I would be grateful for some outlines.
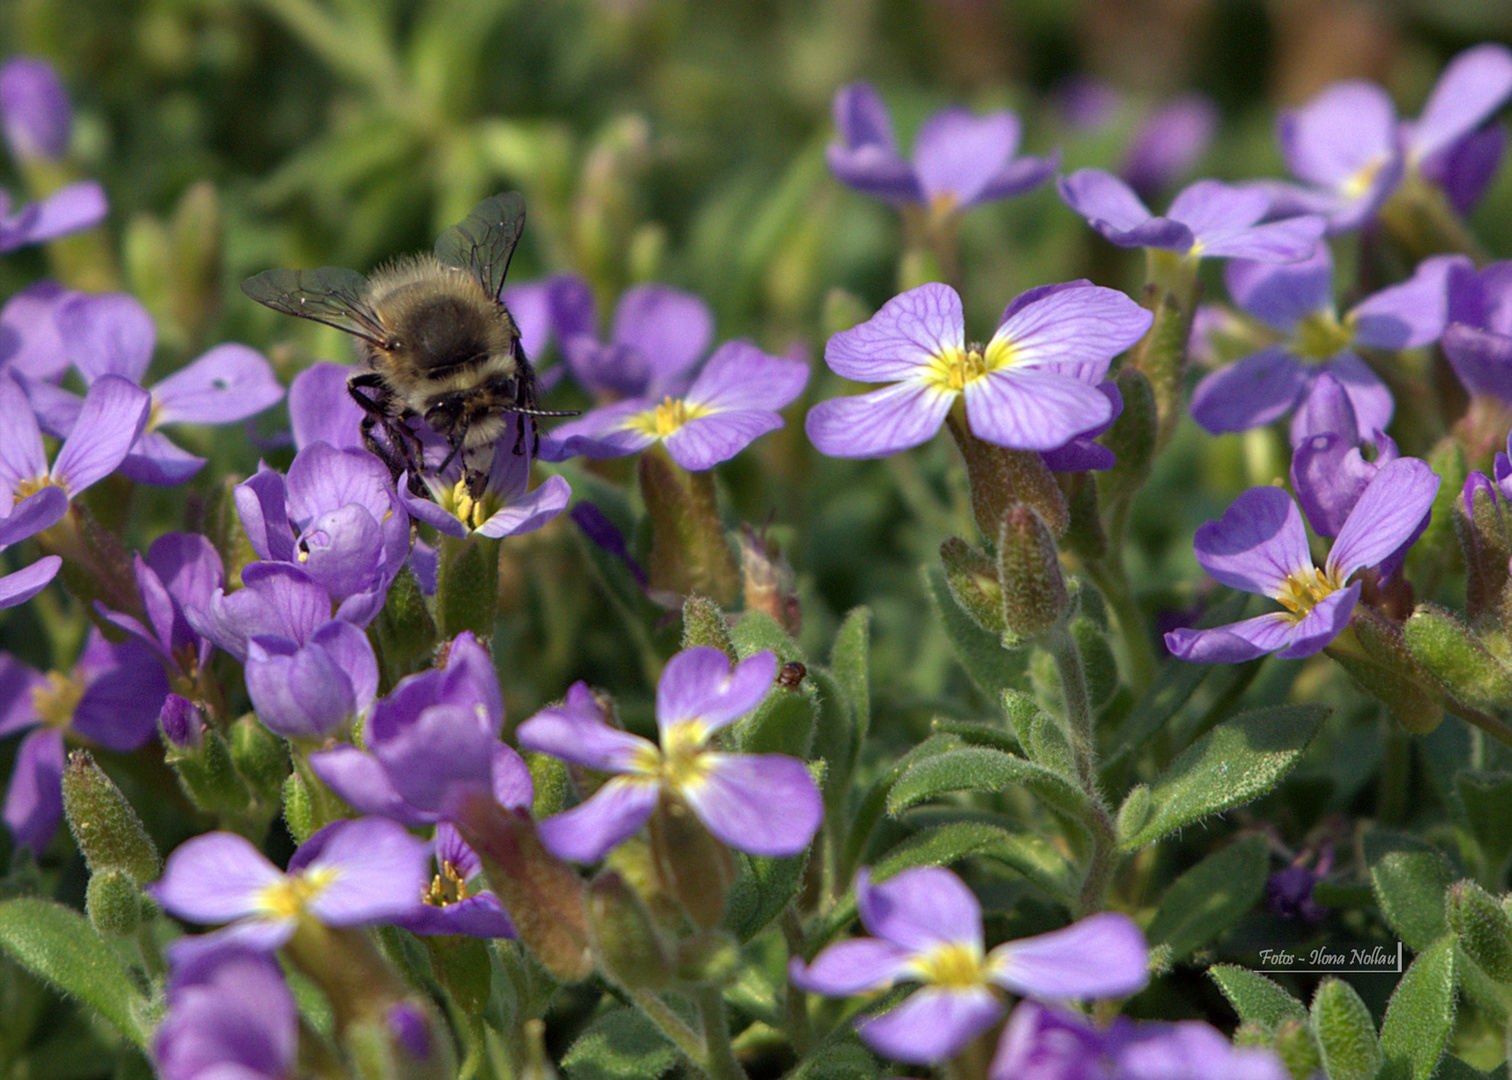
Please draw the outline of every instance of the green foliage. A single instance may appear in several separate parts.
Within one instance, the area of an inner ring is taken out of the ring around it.
[[[1252,836],[1216,852],[1176,879],[1167,890],[1146,932],[1151,944],[1164,944],[1170,948],[1172,961],[1180,961],[1227,930],[1252,907],[1262,894],[1269,868],[1268,854],[1262,837]]]

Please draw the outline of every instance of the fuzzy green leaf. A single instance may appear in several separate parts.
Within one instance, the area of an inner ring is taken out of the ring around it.
[[[146,1003],[125,965],[79,913],[56,903],[32,897],[19,897],[0,903],[0,945],[13,959],[60,991],[90,1005],[138,1047],[145,1049],[148,1033],[138,1024]]]
[[[1422,953],[1448,930],[1443,898],[1446,890],[1459,876],[1442,853],[1430,845],[1413,837],[1374,830],[1365,836],[1363,847],[1375,896],[1385,918],[1409,949]]]
[[[1389,1002],[1381,1031],[1381,1049],[1386,1057],[1380,1080],[1430,1080],[1454,1025],[1457,982],[1455,943],[1452,935],[1445,934],[1418,955],[1401,979]]]
[[[1349,984],[1339,979],[1324,979],[1314,996],[1310,1011],[1311,1029],[1320,1050],[1328,1080],[1374,1080],[1382,1066],[1383,1056],[1373,1020],[1368,1008]]]
[[[970,619],[956,603],[945,580],[943,571],[936,567],[927,570],[927,583],[937,611],[957,658],[970,677],[989,698],[995,700],[1005,691],[1018,685],[1026,666],[1030,650],[1005,650],[999,637],[983,629]]]
[[[679,1058],[675,1049],[642,1014],[628,1007],[619,1007],[600,1015],[576,1039],[561,1063],[571,1080],[655,1080],[674,1066]]]
[[[1305,1023],[1308,1016],[1306,1007],[1277,983],[1265,976],[1238,966],[1221,964],[1209,968],[1208,974],[1238,1013],[1242,1021],[1268,1031],[1273,1031],[1285,1021]]]
[[[1244,804],[1269,790],[1293,767],[1330,710],[1321,705],[1295,705],[1266,708],[1244,713],[1215,727],[1180,755],[1151,786],[1151,808],[1135,835],[1120,837],[1119,849],[1129,853],[1202,818]]]
[[[895,815],[911,806],[943,794],[959,791],[997,791],[1014,784],[1022,785],[1051,806],[1078,822],[1086,821],[1090,811],[1085,794],[1064,776],[1015,755],[983,747],[968,747],[949,751],[915,762],[894,784],[888,800],[889,812]]]
[[[1466,772],[1455,777],[1455,789],[1464,813],[1464,820],[1478,844],[1490,880],[1501,880],[1501,872],[1512,855],[1512,815],[1506,811],[1512,804],[1512,775],[1506,772],[1480,773]]]
[[[1256,834],[1217,851],[1180,876],[1167,890],[1146,932],[1150,943],[1170,945],[1172,961],[1180,961],[1224,932],[1250,910],[1263,892],[1269,868],[1269,857],[1264,839]]]

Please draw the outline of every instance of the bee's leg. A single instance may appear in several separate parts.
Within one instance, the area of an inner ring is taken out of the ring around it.
[[[348,391],[364,413],[359,429],[365,448],[381,460],[389,470],[395,484],[403,473],[409,472],[409,488],[413,494],[424,497],[428,494],[421,480],[422,465],[417,458],[418,437],[399,419],[390,413],[396,399],[376,373],[368,372],[352,377],[348,383]],[[382,427],[386,441],[381,442],[374,434],[374,427]],[[374,396],[368,396],[363,390],[374,390]]]

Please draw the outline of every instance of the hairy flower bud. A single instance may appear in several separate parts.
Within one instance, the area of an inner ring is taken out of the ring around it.
[[[1512,917],[1496,899],[1473,881],[1465,880],[1452,885],[1446,895],[1447,919],[1457,935],[1459,945],[1470,958],[1492,978],[1505,986],[1512,985]]]
[[[736,878],[736,868],[729,849],[707,831],[695,815],[684,806],[664,797],[648,823],[654,856],[666,893],[676,898],[696,925],[706,928],[716,926],[723,917],[728,893]]]
[[[1031,451],[1011,450],[985,441],[972,434],[953,412],[947,416],[947,426],[955,440],[965,463],[974,516],[985,538],[996,538],[1002,517],[1014,503],[1025,503],[1038,511],[1056,537],[1062,535],[1068,527],[1070,516],[1065,497],[1040,455]]]
[[[1413,656],[1459,699],[1480,708],[1503,708],[1512,703],[1512,673],[1482,642],[1472,631],[1449,612],[1429,603],[1418,606],[1404,626],[1404,639]]]
[[[1072,608],[1054,536],[1043,518],[1030,506],[1020,503],[1009,508],[1002,520],[998,537],[998,577],[1002,590],[1004,623],[1009,631],[1019,637],[1033,637],[1062,622]]]
[[[664,989],[672,980],[672,958],[668,947],[645,904],[618,873],[607,870],[597,875],[588,887],[589,925],[595,959],[601,972],[626,989]]]
[[[1000,637],[1008,630],[1003,613],[1003,594],[998,578],[998,567],[996,561],[980,550],[955,537],[951,537],[942,544],[940,550],[947,585],[956,604],[978,627]]]
[[[71,754],[62,779],[65,815],[76,842],[92,874],[113,870],[120,871],[139,884],[155,880],[162,871],[162,859],[136,813],[114,783],[98,766],[89,751],[81,750]]]
[[[144,917],[144,899],[140,884],[123,870],[112,868],[91,874],[86,890],[85,910],[92,926],[103,936],[125,937],[136,932]]]

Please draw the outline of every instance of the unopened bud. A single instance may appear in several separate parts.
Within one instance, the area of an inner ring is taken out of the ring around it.
[[[1383,1056],[1370,1011],[1353,988],[1342,980],[1328,977],[1319,987],[1313,998],[1310,1009],[1310,1025],[1319,1050],[1325,1075],[1335,1080],[1374,1080],[1382,1066]]]
[[[200,748],[205,725],[203,715],[194,703],[175,693],[169,693],[160,711],[159,725],[162,736],[169,750],[184,753],[193,753]]]
[[[283,785],[282,800],[283,814],[286,825],[297,843],[302,843],[315,833],[325,823],[318,820],[315,802],[304,775],[298,771],[292,771],[287,776]]]
[[[801,628],[801,610],[794,571],[776,543],[768,537],[758,534],[748,525],[743,524],[737,539],[743,588],[744,605],[747,611],[763,611],[790,634],[796,635]]]
[[[32,57],[16,57],[6,62],[0,69],[0,124],[13,155],[23,161],[41,160],[56,161],[67,153],[71,136],[72,110],[67,93],[55,69],[45,60]]]
[[[1149,379],[1156,408],[1157,420],[1154,448],[1158,450],[1169,441],[1184,410],[1183,395],[1188,341],[1201,289],[1190,270],[1183,267],[1174,272],[1175,281],[1147,285],[1143,305],[1154,312],[1154,320],[1144,338],[1131,349],[1126,367],[1142,372]],[[1155,265],[1165,253],[1151,251],[1151,278],[1160,278],[1165,267]]]
[[[951,537],[941,545],[940,551],[947,585],[958,607],[981,629],[999,637],[1008,629],[1004,620],[1002,590],[997,578],[998,566],[996,560],[957,537]]]
[[[418,670],[430,657],[437,641],[437,630],[418,581],[409,566],[404,565],[389,588],[384,605],[372,625],[377,637],[383,662],[390,676],[401,676]]]
[[[1004,623],[1009,631],[1021,638],[1033,637],[1063,622],[1071,606],[1054,536],[1050,528],[1032,507],[1016,503],[1004,516],[998,536],[998,577],[1002,588]]]
[[[625,989],[663,990],[672,980],[672,959],[670,951],[645,904],[617,872],[606,870],[597,875],[588,887],[589,922],[594,954],[599,970]]]
[[[124,871],[113,868],[91,873],[86,890],[85,910],[92,926],[103,936],[125,937],[136,932],[144,917],[144,897],[140,884]]]
[[[731,984],[740,972],[741,954],[739,944],[729,932],[718,928],[698,932],[679,941],[677,946],[676,969],[679,981],[692,985],[721,986]]]
[[[162,865],[159,853],[132,807],[114,783],[98,766],[89,751],[79,750],[71,754],[62,781],[65,815],[76,843],[92,875],[112,870],[120,871],[139,884],[153,881],[160,875]]]
[[[1425,734],[1434,730],[1443,719],[1443,705],[1432,689],[1433,678],[1414,660],[1398,627],[1368,607],[1360,605],[1350,625],[1326,650],[1350,675],[1358,687],[1388,706],[1394,718],[1408,731],[1415,734]]]
[[[1465,880],[1452,885],[1446,895],[1447,919],[1456,934],[1461,949],[1491,978],[1504,985],[1512,985],[1512,918],[1497,900],[1473,881]]]
[[[1499,611],[1509,579],[1509,562],[1512,558],[1512,541],[1503,504],[1489,478],[1480,472],[1472,472],[1465,482],[1460,499],[1455,503],[1452,518],[1465,562],[1467,614],[1472,623],[1478,623],[1485,613]]]
[[[1150,790],[1145,784],[1139,784],[1130,790],[1119,809],[1117,817],[1117,833],[1122,848],[1124,842],[1138,835],[1149,820],[1153,806]]]
[[[1065,532],[1069,523],[1069,510],[1062,490],[1039,454],[1030,451],[1010,450],[982,440],[969,431],[962,419],[953,412],[947,415],[947,426],[961,453],[965,465],[975,519],[985,538],[996,538],[1004,514],[1017,502],[1034,507],[1057,538]]]
[[[739,658],[730,635],[729,625],[720,606],[708,597],[690,594],[683,603],[683,630],[682,645],[684,649],[699,646],[707,646],[719,649],[734,664]]]
[[[723,917],[728,893],[736,878],[736,867],[728,848],[709,833],[687,807],[664,796],[650,820],[649,831],[655,860],[666,893],[676,898],[696,925],[707,929],[717,925]]]
[[[1112,468],[1097,475],[1097,485],[1105,503],[1111,503],[1127,497],[1140,488],[1148,478],[1153,462],[1157,436],[1158,414],[1153,388],[1144,372],[1125,366],[1118,374],[1116,382],[1124,404],[1123,410],[1099,441],[1115,455],[1116,463]]]
[[[1449,612],[1430,604],[1423,604],[1416,609],[1404,626],[1404,637],[1412,655],[1459,699],[1477,707],[1496,709],[1512,705],[1512,672],[1462,623]]]
[[[177,743],[172,743],[164,758],[178,776],[182,789],[197,808],[210,813],[238,813],[246,810],[251,800],[249,789],[233,765],[230,747],[224,737],[213,728],[203,728],[199,733],[198,746],[190,750]],[[164,735],[168,737],[167,725],[164,721]]]
[[[283,740],[271,732],[250,713],[240,718],[231,725],[229,744],[231,759],[236,771],[247,783],[258,798],[270,804],[275,804],[290,768],[287,750]]]
[[[641,493],[652,528],[652,546],[648,569],[651,589],[673,593],[680,597],[695,594],[706,595],[722,606],[733,603],[739,593],[739,577],[718,511],[711,471],[690,472],[678,466],[657,446],[640,455],[638,472]]]

